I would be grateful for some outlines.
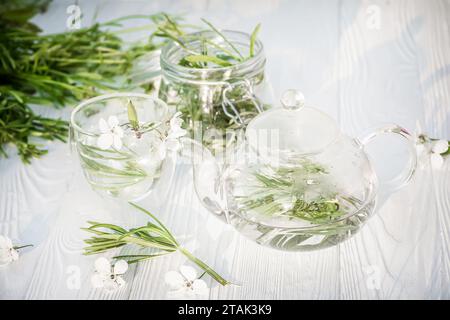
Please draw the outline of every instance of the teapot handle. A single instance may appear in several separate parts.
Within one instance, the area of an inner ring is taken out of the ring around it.
[[[371,132],[363,137],[358,139],[363,148],[380,135],[389,134],[395,134],[404,138],[404,140],[408,147],[409,157],[408,163],[404,170],[390,180],[379,182],[383,190],[379,195],[378,206],[379,206],[385,202],[390,194],[398,190],[406,185],[410,181],[413,176],[417,166],[417,154],[415,148],[415,141],[411,134],[405,129],[395,124],[388,124]]]
[[[232,82],[225,82],[225,88],[222,93],[222,101],[223,99],[222,107],[225,114],[232,119],[237,123],[241,125],[245,123],[235,106],[233,100],[228,97],[229,93],[233,89],[238,86],[242,86],[247,91],[243,97],[252,101],[256,110],[260,113],[263,112],[263,106],[261,102],[254,93],[252,85],[248,79],[242,79]]]

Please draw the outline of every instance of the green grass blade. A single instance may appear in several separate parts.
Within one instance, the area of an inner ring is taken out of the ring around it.
[[[254,48],[257,37],[261,26],[261,24],[258,24],[253,31],[251,35],[250,44],[249,53],[250,57],[253,57],[254,55]]]
[[[206,24],[215,32],[239,55],[241,62],[244,58],[240,52],[234,45],[233,43],[228,40],[222,32],[215,27],[208,21],[207,20],[202,18],[201,20]]]

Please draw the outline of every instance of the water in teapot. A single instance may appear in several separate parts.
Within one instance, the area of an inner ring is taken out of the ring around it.
[[[292,161],[274,166],[267,164],[259,164],[251,165],[245,168],[234,168],[226,182],[225,189],[227,193],[229,218],[231,223],[243,234],[261,244],[284,250],[307,250],[328,247],[344,240],[358,230],[372,211],[374,202],[365,204],[365,199],[372,190],[366,190],[365,194],[354,193],[343,187],[340,181],[336,180],[336,166],[319,161],[315,158],[302,157]]]
[[[218,210],[214,212],[225,221],[233,225],[240,233],[262,245],[278,249],[292,251],[303,251],[329,247],[343,241],[358,231],[372,212],[375,203],[373,195],[376,183],[376,178],[366,156],[358,146],[356,141],[345,136],[341,136],[322,153],[307,155],[292,155],[279,161],[263,161],[257,157],[254,162],[248,158],[249,152],[241,152],[240,157],[247,157],[245,161],[237,161],[226,165],[218,179],[211,178],[213,174],[207,160],[196,170],[201,170],[204,183],[209,182],[223,201],[220,206],[226,210]],[[207,197],[202,199],[207,206],[214,207],[213,200]],[[208,179],[208,170],[212,173]]]
[[[364,147],[377,136],[387,134],[402,138],[409,151],[408,164],[393,180],[383,181],[382,202],[389,191],[395,191],[409,181],[415,169],[416,157],[413,140],[408,132],[398,125],[390,124],[376,130],[361,139],[355,139],[345,135],[331,117],[318,109],[305,105],[304,97],[298,90],[288,90],[282,95],[281,106],[262,112],[250,121],[240,144],[220,163],[210,156],[195,165],[195,184],[197,193],[204,206],[249,238],[263,245],[283,250],[302,251],[329,247],[341,242],[357,232],[374,210],[379,185],[377,177]]]

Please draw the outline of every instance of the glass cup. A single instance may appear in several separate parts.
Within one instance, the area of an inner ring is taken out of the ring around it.
[[[70,131],[71,143],[77,150],[83,172],[87,180],[94,190],[102,194],[130,201],[136,201],[145,197],[153,192],[158,192],[162,197],[167,190],[175,170],[176,153],[164,148],[170,126],[170,120],[173,114],[164,102],[148,95],[136,93],[114,93],[96,97],[82,102],[74,109],[71,116]],[[132,126],[129,117],[129,103],[133,105],[139,124],[139,130]]]

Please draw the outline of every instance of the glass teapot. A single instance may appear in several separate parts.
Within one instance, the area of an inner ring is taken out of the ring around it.
[[[197,194],[202,204],[222,220],[232,225],[244,235],[262,245],[282,250],[295,251],[313,250],[333,246],[354,235],[374,212],[376,203],[381,204],[391,193],[407,183],[413,175],[416,165],[416,154],[412,137],[406,130],[396,125],[387,125],[360,139],[352,138],[342,133],[333,119],[316,108],[305,106],[303,94],[294,90],[287,90],[281,100],[282,107],[262,112],[250,121],[238,146],[232,149],[221,162],[197,142],[190,141],[194,167],[194,183]],[[393,134],[403,138],[408,150],[408,164],[402,173],[388,182],[380,182],[366,151],[367,144],[382,134]]]

